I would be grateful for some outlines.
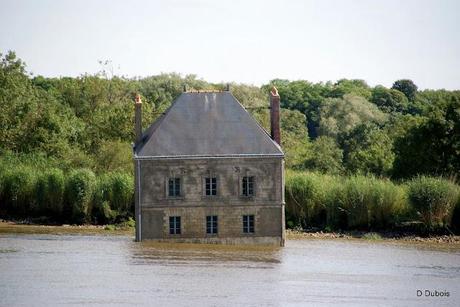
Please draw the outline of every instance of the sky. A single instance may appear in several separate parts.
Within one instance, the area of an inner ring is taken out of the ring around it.
[[[460,1],[452,0],[366,0],[325,0],[321,1],[271,0],[187,0],[151,1],[83,0],[0,0],[0,54],[12,50],[25,61],[29,72],[47,77],[78,76],[85,73],[94,74],[103,69],[99,61],[109,60],[114,74],[127,77],[141,77],[171,72],[196,75],[209,82],[233,82],[260,85],[276,78],[316,82],[351,78],[362,79],[372,86],[379,84],[390,87],[395,80],[406,78],[411,79],[422,89],[460,89]]]

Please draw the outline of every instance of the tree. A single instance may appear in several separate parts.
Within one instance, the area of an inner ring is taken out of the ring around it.
[[[61,104],[43,88],[35,86],[25,71],[25,65],[12,51],[1,57],[0,72],[0,110],[0,144],[3,148],[23,153],[41,151],[53,156],[63,157],[72,142],[73,133],[79,125],[78,121],[67,106]]]
[[[417,90],[418,89],[416,85],[411,80],[407,79],[402,79],[394,82],[392,88],[401,92],[406,96],[409,101],[414,101],[416,96]]]
[[[305,115],[295,110],[287,110],[282,108],[280,116],[281,136],[281,145],[285,153],[286,167],[301,169],[308,154],[310,149],[310,144],[308,138],[306,124],[306,119]],[[250,110],[253,116],[266,131],[270,131],[270,123],[269,110],[265,109]]]
[[[334,138],[326,136],[320,136],[313,142],[311,148],[309,156],[305,161],[304,166],[306,169],[319,171],[323,173],[336,174],[340,174],[343,170],[342,163],[343,155],[343,151],[339,147]]]
[[[452,99],[451,101],[445,102],[445,107],[432,106],[428,116],[420,120],[403,134],[395,140],[396,159],[395,164],[395,177],[410,177],[418,174],[441,175],[451,175],[456,176],[460,167],[460,100]]]
[[[387,134],[376,125],[371,123],[365,123],[356,127],[349,133],[347,135],[343,141],[344,153],[344,162],[346,169],[353,173],[372,174],[379,176],[389,176],[392,171],[395,155],[393,151],[393,141]]]
[[[277,79],[271,81],[269,85],[263,86],[262,89],[267,95],[272,86],[276,86],[280,95],[281,101],[281,106],[286,109],[297,110],[306,115],[307,119],[308,135],[313,139],[317,137],[317,128],[319,125],[319,110],[325,98],[330,96],[333,87],[331,83],[317,83],[315,84],[304,80],[292,81]]]
[[[390,113],[406,113],[409,108],[409,102],[406,96],[401,92],[397,90],[393,89],[388,89],[382,86],[376,86],[372,91],[372,95],[370,101],[379,107],[383,112]]]
[[[342,136],[349,132],[357,126],[363,123],[370,122],[382,124],[386,121],[388,116],[385,114],[374,105],[361,97],[347,94],[342,98],[330,98],[324,101],[323,105],[321,107],[320,112],[319,135],[329,136],[335,138],[339,141]]]
[[[360,96],[366,99],[370,99],[371,95],[371,90],[367,83],[363,80],[357,79],[342,79],[337,81],[334,85],[329,97],[340,98],[347,94],[351,94],[356,96]]]

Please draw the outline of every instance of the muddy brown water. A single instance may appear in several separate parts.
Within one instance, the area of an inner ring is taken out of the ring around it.
[[[175,244],[136,243],[128,236],[25,234],[7,234],[0,234],[0,306],[97,305],[198,306],[327,306],[335,305],[390,306],[460,306],[460,254],[459,250],[439,249],[432,246],[399,245],[379,242],[327,240],[288,240],[286,248],[271,248]],[[425,296],[437,293],[444,296]]]

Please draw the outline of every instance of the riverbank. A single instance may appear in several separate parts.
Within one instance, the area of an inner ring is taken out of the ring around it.
[[[443,235],[423,237],[413,234],[403,234],[387,232],[378,233],[372,232],[325,232],[321,231],[309,232],[288,229],[286,232],[286,239],[291,240],[317,239],[324,240],[351,240],[364,241],[387,242],[399,242],[404,243],[448,245],[460,249],[460,236],[454,235]],[[115,235],[134,236],[134,227],[125,224],[107,225],[50,225],[28,224],[15,221],[0,220],[0,234],[5,233],[36,234],[75,235]]]
[[[286,230],[286,237],[290,240],[303,240],[307,239],[318,240],[345,240],[368,241],[376,242],[395,243],[426,245],[431,245],[444,246],[460,250],[460,236],[454,235],[436,235],[424,237],[414,234],[406,233],[408,234],[403,234],[387,232],[375,233],[377,232],[358,232],[360,231],[339,233],[335,232],[324,232],[320,231],[316,232],[307,232],[295,230]]]
[[[0,234],[5,233],[35,234],[45,234],[68,235],[74,234],[87,235],[123,235],[134,236],[134,227],[123,225],[66,225],[68,224],[60,225],[51,225],[29,224],[12,221],[0,220]]]

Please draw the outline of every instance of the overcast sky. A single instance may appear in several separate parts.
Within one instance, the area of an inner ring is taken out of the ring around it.
[[[315,82],[348,78],[364,79],[371,85],[382,84],[389,87],[397,79],[410,78],[421,88],[460,89],[460,1],[387,0],[349,1],[290,1],[212,0],[134,1],[0,0],[0,53],[13,49],[27,64],[29,71],[36,75],[53,76],[76,76],[101,70],[98,60],[111,60],[116,74],[130,77],[151,75],[167,72],[196,75],[210,82],[231,81],[260,85],[274,78],[303,79]]]

